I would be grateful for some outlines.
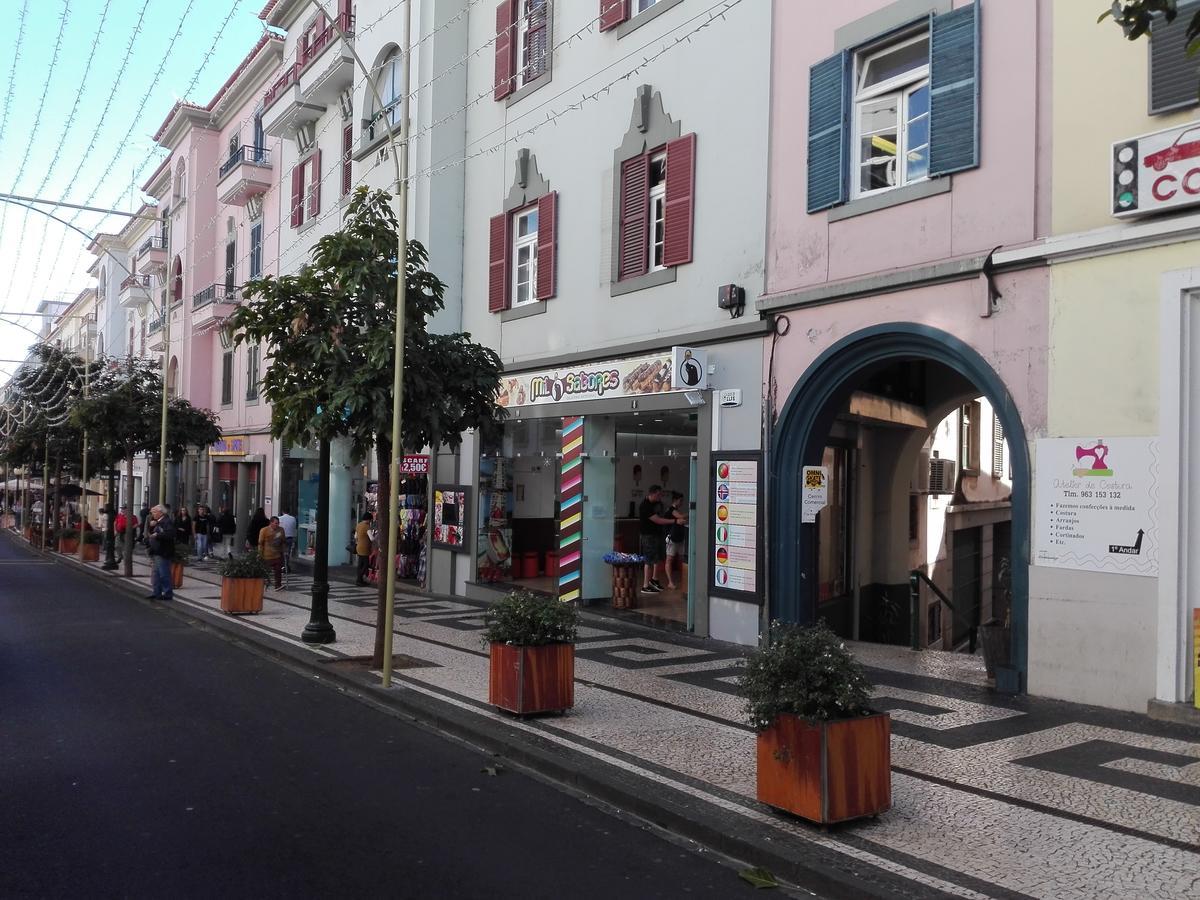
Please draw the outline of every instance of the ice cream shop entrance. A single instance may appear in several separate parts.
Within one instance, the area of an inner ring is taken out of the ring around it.
[[[690,628],[695,616],[695,541],[692,527],[695,511],[699,412],[687,409],[635,409],[597,414],[510,418],[497,445],[482,448],[480,456],[476,583],[525,587],[667,627]]]

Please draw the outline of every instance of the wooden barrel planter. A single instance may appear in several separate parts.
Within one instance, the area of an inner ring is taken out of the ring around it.
[[[79,548],[79,538],[71,538],[69,539],[60,539],[58,543],[58,551],[63,554],[70,555],[78,554]]]
[[[239,614],[260,613],[263,605],[264,581],[260,578],[239,578],[223,577],[221,585],[220,607],[223,612],[230,614]]]
[[[891,808],[890,715],[883,713],[849,719],[826,721],[812,721],[781,713],[770,728],[757,735],[757,797],[761,802],[823,825],[880,814]]]
[[[172,562],[171,567],[172,582],[173,588],[179,588],[183,586],[184,572],[185,567],[183,563],[176,562]]]
[[[639,588],[639,573],[643,566],[639,563],[632,564],[624,563],[611,563],[613,575],[612,592],[612,607],[618,609],[632,609],[637,607]]]
[[[549,712],[563,712],[573,706],[573,698],[574,644],[561,643],[532,646],[492,643],[490,647],[489,704],[519,715]]]
[[[82,560],[95,562],[99,560],[100,548],[100,544],[85,542],[83,546]]]

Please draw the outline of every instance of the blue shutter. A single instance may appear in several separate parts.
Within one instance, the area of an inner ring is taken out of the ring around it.
[[[930,176],[938,176],[979,166],[979,23],[981,2],[972,4],[932,18],[930,48]]]
[[[812,213],[843,203],[846,199],[846,153],[848,134],[846,106],[849,54],[844,51],[814,65],[810,70],[809,116],[808,123],[808,159],[807,212]]]

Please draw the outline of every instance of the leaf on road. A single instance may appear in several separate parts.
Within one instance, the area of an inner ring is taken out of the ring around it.
[[[481,773],[491,776],[498,776],[504,769],[500,766],[497,765],[493,766],[485,766],[481,771]]]
[[[773,875],[768,871],[760,867],[756,867],[742,870],[738,873],[739,877],[753,886],[758,889],[775,888],[779,886],[777,881]]]

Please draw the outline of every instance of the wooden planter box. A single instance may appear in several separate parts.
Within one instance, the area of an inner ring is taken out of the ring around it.
[[[235,614],[260,613],[263,605],[264,581],[260,578],[235,578],[223,577],[221,585],[220,607],[223,612]]]
[[[83,548],[82,560],[87,561],[98,561],[101,547],[101,544],[91,543],[84,543]]]
[[[519,715],[547,712],[562,712],[572,707],[574,700],[573,690],[574,646],[570,644],[552,644],[533,647],[491,643],[490,651],[489,704]]]
[[[757,797],[761,802],[823,825],[879,814],[891,808],[890,715],[882,714],[826,722],[805,720],[790,714],[780,715],[771,727],[757,736]]]
[[[58,543],[58,552],[69,555],[77,554],[79,549],[79,538],[74,539],[60,539]]]
[[[179,588],[183,586],[184,572],[185,567],[183,563],[171,562],[171,568],[172,582],[173,588]]]

